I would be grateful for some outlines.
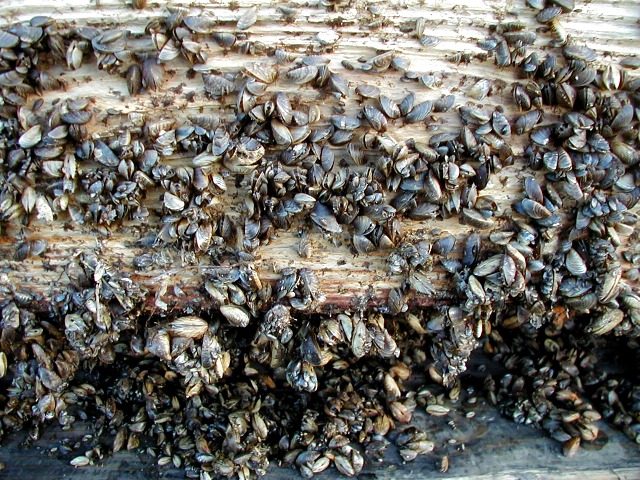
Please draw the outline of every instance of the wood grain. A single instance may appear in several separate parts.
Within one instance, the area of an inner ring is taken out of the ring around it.
[[[491,25],[516,20],[539,32],[536,47],[548,52],[549,34],[534,20],[534,12],[521,2],[487,1],[481,4],[468,0],[451,5],[440,2],[404,2],[394,8],[381,3],[356,2],[352,8],[332,13],[312,3],[293,3],[298,12],[293,22],[284,23],[276,5],[265,3],[260,9],[258,22],[250,30],[250,38],[303,53],[312,45],[321,50],[314,36],[339,23],[340,39],[330,52],[331,69],[348,78],[353,86],[364,83],[375,84],[386,94],[398,100],[409,91],[415,91],[419,99],[435,99],[450,92],[456,94],[456,106],[479,103],[490,111],[499,104],[512,119],[516,114],[509,84],[516,80],[516,68],[497,69],[492,60],[454,65],[446,58],[458,52],[479,53],[476,41],[487,37]],[[207,258],[190,259],[172,246],[167,249],[176,260],[170,269],[136,272],[131,261],[143,251],[131,246],[138,237],[155,232],[158,216],[152,215],[147,223],[130,222],[101,229],[72,225],[61,215],[51,226],[33,218],[27,226],[10,225],[0,242],[1,286],[37,294],[33,305],[47,306],[47,299],[66,285],[64,269],[70,257],[92,249],[110,264],[133,277],[153,300],[160,289],[168,288],[161,298],[171,306],[208,306],[207,299],[200,294],[201,274],[209,262]],[[190,65],[176,60],[166,67],[172,71],[161,89],[132,98],[127,95],[124,79],[103,73],[89,59],[78,72],[59,71],[67,83],[66,91],[45,92],[43,111],[61,99],[91,96],[97,120],[90,130],[94,138],[107,136],[126,124],[130,112],[144,112],[149,119],[172,118],[181,123],[190,112],[228,111],[227,106],[205,98],[200,75],[190,81],[185,74]],[[347,307],[355,297],[363,297],[375,304],[386,298],[388,289],[398,286],[402,278],[387,274],[385,261],[389,252],[380,251],[364,256],[354,254],[347,234],[329,239],[316,229],[311,231],[312,257],[304,260],[296,256],[297,230],[281,231],[255,252],[257,270],[262,279],[273,281],[283,267],[294,265],[315,270],[328,306]],[[596,2],[580,5],[562,21],[574,44],[586,44],[598,51],[600,63],[617,63],[624,55],[637,54],[637,44],[628,39],[637,38],[640,9],[635,2]],[[149,9],[138,12],[121,1],[27,2],[7,1],[0,6],[0,25],[44,14],[68,23],[128,29],[135,35],[141,35],[149,19],[167,14],[166,2],[151,2]],[[431,91],[417,83],[401,83],[399,71],[376,74],[345,70],[340,61],[373,55],[376,49],[393,50],[411,60],[413,70],[442,77],[442,87]],[[489,187],[481,194],[492,196],[500,207],[496,229],[504,228],[512,216],[511,203],[520,197],[523,173],[528,173],[520,155],[526,136],[508,139],[516,155],[515,163],[493,176]],[[402,219],[405,232],[416,239],[433,239],[448,233],[458,236],[460,246],[471,229],[455,219],[418,222]],[[411,138],[422,140],[460,125],[456,110],[440,115],[425,129],[424,124],[404,125],[400,121],[390,126],[389,134],[400,140]],[[234,22],[248,4],[236,1],[238,9],[230,10],[225,2],[170,2],[171,8],[185,7],[191,13],[217,17],[222,31],[234,31]],[[213,41],[207,41],[208,63],[221,71],[236,71],[239,65],[256,58],[222,51]],[[436,47],[426,48],[398,28],[421,15],[427,19],[427,30],[442,40]],[[42,256],[19,263],[13,261],[17,238],[46,239],[50,247]],[[496,81],[491,95],[478,103],[465,95],[480,76]],[[440,298],[420,298],[413,300],[420,305],[448,299],[449,285],[437,268],[432,277]],[[280,89],[305,98],[316,94],[279,79],[270,91]],[[220,200],[230,212],[241,215],[235,190]],[[145,199],[152,212],[159,206],[160,192],[151,190]],[[384,18],[385,27],[370,30],[362,25]],[[169,160],[172,165],[188,165],[191,159],[178,156]],[[152,48],[149,38],[135,40],[137,48]],[[353,98],[344,105],[348,113],[359,107]],[[559,112],[550,110],[544,120],[551,123]],[[326,101],[324,113],[326,119],[335,105]],[[384,13],[374,16],[367,7],[374,6]],[[181,287],[175,296],[173,286]]]

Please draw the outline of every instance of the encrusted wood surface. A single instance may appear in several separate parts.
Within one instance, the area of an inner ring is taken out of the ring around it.
[[[457,106],[468,104],[484,105],[489,111],[501,104],[511,119],[516,111],[511,94],[511,84],[516,78],[516,68],[497,68],[492,60],[455,64],[446,59],[459,52],[480,53],[475,41],[488,37],[490,25],[516,20],[538,30],[537,48],[548,49],[549,33],[534,21],[535,12],[522,2],[487,1],[480,3],[471,0],[455,2],[403,2],[394,7],[378,2],[354,2],[354,7],[334,13],[311,2],[291,2],[298,12],[293,21],[285,22],[276,4],[266,3],[259,9],[258,22],[249,30],[251,39],[302,53],[311,49],[323,53],[315,35],[335,26],[341,37],[330,51],[331,69],[348,78],[353,87],[365,83],[377,85],[385,93],[398,101],[409,91],[415,91],[418,101],[455,93]],[[67,282],[64,270],[69,258],[91,249],[109,264],[131,274],[133,279],[149,292],[149,307],[153,309],[156,292],[170,306],[207,306],[207,299],[199,294],[203,272],[210,260],[203,256],[194,261],[173,248],[166,249],[175,259],[172,267],[136,273],[131,261],[143,251],[132,244],[141,236],[157,232],[160,192],[150,191],[145,201],[152,213],[148,222],[112,226],[107,230],[72,224],[61,214],[53,223],[32,219],[27,226],[11,225],[0,239],[1,284],[15,290],[40,294],[36,300],[46,309],[47,299]],[[129,97],[124,79],[99,71],[89,58],[78,72],[58,71],[67,84],[66,91],[44,92],[45,109],[62,98],[92,97],[95,118],[90,130],[94,137],[104,137],[127,122],[129,112],[144,112],[149,119],[177,118],[178,123],[194,112],[219,112],[222,105],[205,97],[201,76],[187,79],[188,64],[176,60],[165,67],[170,73],[159,91]],[[388,251],[355,256],[347,234],[329,239],[316,229],[311,230],[312,256],[304,260],[295,253],[298,229],[277,232],[268,244],[260,246],[255,253],[258,274],[265,280],[275,280],[284,266],[308,267],[315,271],[327,304],[344,308],[356,297],[384,300],[388,289],[399,285],[400,277],[387,275],[386,262]],[[640,8],[635,2],[598,1],[581,4],[562,20],[572,42],[597,49],[601,61],[616,63],[624,56],[638,54],[638,20]],[[149,19],[167,14],[165,2],[150,2],[147,10],[135,11],[123,1],[26,2],[10,0],[0,4],[0,23],[14,22],[45,14],[72,23],[128,29],[134,34],[142,34]],[[340,62],[374,54],[376,49],[394,50],[410,59],[412,70],[442,77],[442,87],[432,91],[417,83],[400,82],[401,73],[389,70],[385,75],[345,70]],[[511,204],[521,196],[524,162],[517,157],[527,136],[508,138],[516,156],[515,164],[494,175],[484,194],[495,198],[500,212],[494,230],[505,226],[512,215]],[[433,134],[460,126],[456,108],[437,117],[426,129],[424,124],[402,125],[401,121],[391,124],[388,132],[398,140],[411,137],[424,141]],[[237,9],[230,10],[225,2],[168,2],[173,7],[187,7],[191,13],[217,17],[223,30],[234,31],[236,21],[248,4],[236,2]],[[403,219],[405,233],[428,240],[450,232],[462,241],[471,229],[454,218],[444,221],[415,222]],[[223,51],[212,41],[207,41],[208,63],[221,71],[236,71],[243,64],[258,58]],[[436,47],[423,47],[409,34],[400,32],[399,27],[420,16],[427,18],[427,31],[442,40]],[[17,240],[45,238],[49,246],[44,255],[21,262],[13,262]],[[474,102],[465,94],[480,76],[494,80],[494,89],[483,102]],[[269,90],[284,89],[311,101],[318,93],[279,79]],[[226,210],[237,211],[240,200],[232,190],[220,200]],[[436,270],[431,278],[441,298],[447,298],[448,287]],[[330,115],[335,102],[323,100],[325,119]],[[189,165],[191,158],[172,158],[172,165]],[[354,112],[358,105],[354,99],[346,102],[347,112]],[[382,28],[369,28],[365,25],[383,19]],[[417,303],[430,304],[433,298],[418,298]],[[373,16],[367,7],[375,6],[381,14]],[[552,110],[543,120],[550,123],[555,118]],[[173,285],[181,287],[176,297]]]
[[[412,463],[403,463],[395,447],[390,446],[381,462],[369,461],[357,478],[385,480],[409,480],[416,477],[443,480],[542,480],[551,478],[565,480],[578,478],[588,480],[636,480],[640,474],[639,446],[604,422],[597,422],[601,430],[598,440],[586,449],[580,449],[574,457],[563,457],[561,445],[533,427],[515,424],[503,417],[480,396],[474,399],[473,390],[464,389],[458,401],[445,403],[452,411],[444,417],[429,416],[421,409],[417,410],[411,424],[428,433],[435,446],[433,454],[417,457]],[[17,435],[0,448],[0,462],[5,462],[6,470],[0,472],[0,478],[38,478],[110,479],[142,480],[150,478],[185,479],[183,469],[157,466],[157,460],[144,453],[143,447],[130,451],[123,450],[85,467],[77,468],[69,465],[70,460],[96,445],[91,426],[79,421],[72,430],[64,431],[53,425],[44,430],[42,438],[34,442],[28,441],[26,432]],[[278,468],[273,461],[264,480],[303,478],[294,468]],[[472,371],[477,372],[480,364],[487,366],[488,360],[480,354],[472,357]],[[443,455],[447,455],[450,466],[448,473],[440,473],[438,463]],[[470,385],[476,383],[474,376],[481,382],[481,376],[473,372],[464,376],[463,384]],[[332,468],[317,478],[343,478]],[[103,445],[110,440],[102,439],[97,441]]]
[[[484,105],[489,111],[499,104],[512,119],[516,112],[509,85],[517,79],[515,68],[498,69],[491,60],[457,64],[446,59],[459,52],[481,53],[475,42],[488,36],[490,26],[502,21],[521,21],[539,33],[535,48],[546,50],[550,37],[523,0],[404,1],[392,6],[386,2],[354,2],[352,8],[333,13],[311,1],[289,2],[297,11],[294,21],[285,22],[275,2],[233,2],[237,8],[230,9],[227,1],[150,1],[147,10],[135,11],[123,0],[5,0],[0,3],[0,26],[42,14],[72,23],[127,29],[140,35],[150,18],[166,15],[168,5],[219,18],[222,31],[235,31],[235,21],[250,4],[261,3],[257,23],[249,30],[251,39],[305,53],[310,44],[319,47],[315,34],[334,28],[342,35],[330,53],[332,70],[350,79],[352,87],[365,83],[378,85],[384,93],[399,101],[408,91],[414,91],[419,101],[455,93],[457,106],[469,104]],[[206,308],[210,300],[202,291],[202,276],[211,262],[205,255],[195,258],[170,246],[166,250],[174,259],[172,267],[136,272],[132,260],[144,251],[133,243],[141,237],[157,233],[160,191],[150,191],[146,199],[152,214],[148,222],[117,224],[108,229],[71,224],[62,215],[52,223],[33,218],[27,226],[9,225],[0,238],[0,284],[12,291],[36,294],[35,303],[45,310],[51,297],[68,284],[65,268],[71,258],[92,250],[112,267],[129,274],[148,294],[148,310],[157,311],[157,297],[173,308]],[[581,450],[574,459],[562,459],[559,445],[529,428],[516,427],[489,408],[475,420],[479,426],[485,419],[495,433],[467,444],[475,446],[461,455],[452,455],[452,472],[442,478],[575,478],[576,472],[584,479],[640,479],[640,460],[637,447],[617,431],[608,430],[609,442],[598,454]],[[347,307],[360,297],[374,303],[384,303],[389,289],[398,286],[402,278],[387,274],[385,251],[356,256],[346,235],[329,238],[317,229],[310,229],[312,256],[300,259],[295,249],[299,239],[297,228],[277,232],[267,245],[261,245],[255,253],[257,271],[264,281],[274,281],[283,267],[311,268],[316,274],[325,300],[324,307]],[[176,118],[179,123],[192,113],[221,112],[221,105],[205,97],[201,76],[187,78],[188,63],[176,61],[166,68],[171,71],[158,92],[147,92],[132,98],[127,93],[125,79],[99,71],[92,61],[87,61],[77,72],[59,71],[67,83],[66,91],[44,92],[44,110],[60,99],[91,96],[96,115],[90,132],[96,138],[108,135],[127,123],[130,112],[143,112],[151,119]],[[600,62],[618,63],[622,57],[640,55],[640,5],[634,0],[579,2],[575,11],[564,16],[563,24],[572,42],[596,49]],[[22,450],[15,443],[0,450],[0,460],[7,463],[6,478],[32,477],[37,478],[146,478],[160,474],[149,457],[122,451],[103,466],[76,471],[68,465],[70,456],[35,454],[33,449]],[[397,51],[412,60],[412,70],[442,76],[442,87],[432,91],[418,83],[401,83],[401,72],[390,71],[383,75],[345,70],[340,62],[374,54],[377,49]],[[520,157],[526,136],[509,139],[515,154],[515,163],[495,175],[483,195],[491,195],[500,207],[494,229],[506,228],[512,215],[511,204],[521,197],[523,175],[528,170]],[[405,233],[411,238],[433,239],[449,232],[459,238],[459,246],[472,229],[455,219],[421,222],[402,220]],[[421,123],[416,125],[390,124],[389,133],[399,139],[410,137],[424,139],[460,125],[456,109],[437,116],[428,129]],[[429,477],[437,478],[433,456],[405,466],[379,468],[369,464],[366,478],[408,478],[428,472]],[[209,63],[221,71],[234,71],[253,58],[227,52],[208,41]],[[408,34],[400,32],[399,26],[421,16],[427,18],[427,30],[442,40],[436,47],[424,47]],[[49,245],[43,255],[19,262],[14,260],[18,241],[45,239]],[[422,297],[412,301],[423,304],[450,300],[445,275],[435,270],[431,279],[438,292],[435,298]],[[481,76],[496,82],[491,95],[479,103],[465,95]],[[305,101],[316,98],[313,92],[280,80],[269,89],[299,93]],[[221,202],[233,215],[240,211],[235,189],[231,188]],[[271,470],[272,478],[290,478],[292,470]],[[171,165],[190,165],[191,158],[171,158]],[[350,99],[345,110],[353,113],[359,105]],[[384,19],[382,28],[368,28],[364,25]],[[325,119],[332,111],[332,102],[323,103]],[[43,450],[51,448],[51,437],[38,443]],[[182,478],[182,471],[168,471],[167,478]],[[549,111],[544,123],[551,123],[559,112]],[[368,6],[376,6],[382,15],[371,15]]]
[[[358,478],[373,478],[381,480],[396,480],[418,478],[461,480],[540,480],[550,478],[566,480],[577,478],[588,480],[636,480],[640,471],[640,459],[637,446],[628,440],[621,432],[603,426],[602,435],[609,435],[607,444],[599,451],[581,451],[574,459],[562,457],[560,445],[533,428],[522,426],[518,427],[489,408],[481,410],[477,418],[470,421],[462,417],[455,419],[459,430],[453,431],[444,420],[439,423],[439,431],[424,414],[417,416],[416,425],[428,425],[437,443],[437,451],[449,453],[450,471],[444,474],[438,471],[436,463],[441,457],[434,454],[418,458],[412,463],[402,464],[397,452],[390,452],[383,463],[369,463]],[[42,439],[28,447],[20,446],[21,435],[0,449],[0,460],[6,464],[6,470],[1,472],[2,478],[38,478],[113,479],[140,480],[151,478],[184,479],[184,472],[180,469],[158,466],[154,458],[139,450],[118,452],[91,466],[78,468],[69,465],[70,460],[83,451],[92,440],[81,442],[84,435],[90,433],[90,428],[84,429],[82,424],[69,433],[52,428],[47,429]],[[279,468],[273,464],[264,480],[303,478],[292,468]],[[71,439],[73,443],[80,442],[79,452],[60,453],[61,438]],[[334,468],[321,474],[318,478],[342,478]],[[450,438],[456,439],[455,443],[447,443]],[[460,443],[466,444],[463,452]]]

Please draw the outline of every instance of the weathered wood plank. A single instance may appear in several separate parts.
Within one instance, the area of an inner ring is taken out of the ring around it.
[[[516,68],[497,69],[492,61],[453,64],[445,59],[459,52],[480,53],[475,41],[488,37],[489,27],[500,21],[518,21],[539,32],[538,46],[544,54],[550,36],[534,20],[534,12],[521,3],[493,1],[481,5],[467,0],[449,8],[439,2],[415,3],[410,1],[394,8],[373,3],[385,13],[373,17],[364,2],[337,14],[316,8],[316,4],[295,3],[298,13],[294,22],[284,23],[276,5],[261,6],[258,23],[251,28],[250,39],[303,52],[310,43],[321,49],[314,35],[329,29],[326,23],[340,22],[340,39],[331,50],[331,69],[347,77],[353,86],[367,82],[379,86],[385,94],[399,100],[407,91],[415,91],[419,99],[436,99],[442,94],[455,93],[457,106],[473,103],[484,105],[489,111],[500,104],[512,120],[516,113],[509,84],[516,80]],[[61,214],[52,226],[33,218],[26,228],[10,224],[0,245],[0,255],[5,274],[0,279],[0,284],[41,294],[43,300],[64,285],[64,267],[71,255],[94,249],[109,263],[117,264],[120,271],[131,274],[152,299],[164,286],[180,285],[186,296],[174,296],[171,288],[162,294],[163,300],[178,306],[206,300],[198,295],[202,270],[209,260],[205,258],[180,261],[181,253],[170,248],[175,259],[171,269],[136,272],[131,262],[143,250],[132,248],[130,242],[156,230],[161,190],[149,191],[145,200],[152,213],[148,222],[119,225],[100,230],[68,224]],[[61,99],[90,96],[99,120],[91,128],[93,137],[104,137],[126,124],[130,112],[142,112],[151,118],[174,118],[183,122],[189,113],[230,110],[204,97],[200,75],[190,81],[186,75],[189,64],[178,61],[170,63],[171,74],[160,90],[132,98],[127,95],[124,79],[101,72],[89,59],[78,72],[60,72],[68,84],[65,92],[45,92],[43,111]],[[297,229],[276,233],[269,243],[255,251],[258,274],[269,282],[278,277],[277,272],[292,263],[315,270],[328,305],[347,307],[355,295],[386,299],[386,292],[401,282],[399,275],[387,275],[385,261],[389,252],[380,251],[364,256],[353,255],[348,235],[338,236],[330,242],[317,230],[311,231],[312,257],[308,260],[297,258],[295,251]],[[602,62],[616,63],[624,55],[637,54],[637,43],[627,40],[637,35],[638,6],[633,2],[601,2],[582,5],[563,19],[563,25],[574,43],[587,44],[598,51]],[[137,12],[120,1],[89,2],[78,0],[63,4],[34,2],[26,7],[20,2],[6,1],[0,8],[6,23],[45,13],[68,22],[128,28],[133,34],[142,34],[148,19],[166,14],[165,2],[152,2],[147,10]],[[340,62],[372,54],[375,48],[396,50],[412,60],[412,69],[442,77],[442,86],[434,92],[414,83],[402,83],[399,71],[381,75],[345,70]],[[527,136],[509,138],[516,157],[515,164],[495,174],[482,194],[495,198],[499,214],[495,229],[504,228],[513,214],[510,204],[521,196],[523,173],[532,174],[519,156]],[[460,125],[456,109],[441,115],[426,130],[423,124],[392,123],[388,132],[398,140],[413,138],[420,140]],[[439,234],[452,233],[462,242],[471,229],[454,218],[444,221],[418,222],[402,219],[403,229],[416,238],[434,239]],[[238,2],[239,10],[229,10],[226,3],[194,2],[171,2],[172,9],[181,6],[219,19],[222,31],[233,31],[236,19],[247,4]],[[235,53],[224,52],[210,40],[205,42],[210,64],[221,71],[233,71],[252,58]],[[46,239],[50,246],[43,256],[17,264],[12,261],[17,238]],[[399,26],[413,21],[420,15],[426,17],[429,32],[442,40],[433,48],[422,47],[415,39],[399,31]],[[491,95],[477,103],[466,94],[480,76],[496,81]],[[232,188],[220,201],[231,212],[241,216],[241,200]],[[273,88],[308,97],[313,93],[280,79]],[[436,269],[432,280],[443,298],[447,297],[448,286]],[[362,25],[383,18],[387,26],[369,30]],[[190,165],[190,158],[178,157],[171,160],[173,166]],[[358,103],[352,99],[345,103],[346,112],[356,112]],[[326,101],[323,112],[326,119],[336,105]],[[543,122],[552,123],[559,112],[549,111]],[[416,303],[430,304],[432,299],[421,298]],[[552,239],[547,248],[556,249]]]

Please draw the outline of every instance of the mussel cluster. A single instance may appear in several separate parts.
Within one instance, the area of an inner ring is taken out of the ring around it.
[[[640,443],[640,387],[631,376],[601,369],[609,337],[637,357],[640,326],[637,236],[640,88],[636,57],[613,65],[590,48],[572,43],[562,27],[562,16],[573,10],[573,0],[528,1],[542,27],[536,33],[520,22],[498,22],[478,44],[481,53],[459,53],[450,62],[491,62],[520,79],[511,85],[484,78],[474,81],[463,104],[452,93],[438,94],[447,76],[410,70],[410,60],[391,49],[335,66],[330,56],[343,35],[341,28],[320,30],[305,53],[256,41],[248,31],[261,19],[257,7],[242,12],[234,24],[177,8],[149,21],[143,33],[74,25],[42,17],[0,29],[0,225],[3,235],[16,235],[15,262],[46,255],[47,242],[27,236],[28,225],[61,223],[103,235],[138,224],[136,247],[143,250],[128,270],[106,261],[99,248],[74,255],[64,268],[62,286],[46,300],[48,311],[35,308],[35,296],[11,285],[1,286],[0,361],[0,434],[27,428],[34,440],[45,422],[55,421],[67,430],[78,420],[93,422],[97,437],[111,436],[111,451],[144,448],[162,464],[182,467],[190,478],[263,475],[273,459],[310,477],[333,465],[346,476],[358,475],[368,458],[382,458],[391,438],[405,462],[438,448],[425,432],[410,425],[416,407],[436,416],[447,415],[442,396],[424,395],[424,383],[437,382],[455,399],[471,353],[479,347],[504,365],[504,374],[484,380],[486,397],[515,422],[537,425],[564,444],[565,455],[598,437],[597,421],[605,417]],[[282,231],[300,231],[299,257],[322,259],[310,244],[310,234],[323,235],[348,255],[385,254],[388,274],[402,279],[384,304],[371,309],[365,297],[338,311],[326,303],[315,270],[294,265],[279,271],[275,283],[262,279],[254,263],[260,247]],[[132,112],[114,128],[100,98],[68,98],[46,103],[47,92],[74,88],[59,73],[82,68],[92,58],[102,72],[120,78],[132,98],[150,97],[148,114]],[[172,268],[177,257],[201,274],[202,292],[214,307],[173,312],[157,292],[151,303],[158,314],[149,314],[149,292],[128,273]],[[188,67],[184,99],[205,98],[209,107],[185,118],[151,113],[173,105],[159,95],[174,63]],[[502,170],[516,165],[521,183],[520,195],[507,205],[495,195]],[[439,44],[421,19],[396,27],[426,50]],[[394,99],[371,81],[384,75],[406,85],[409,93]],[[98,444],[70,460],[77,467],[93,464],[109,452]],[[512,92],[512,103],[488,109],[481,102],[499,88]],[[392,25],[372,6],[362,26],[369,31]],[[468,226],[463,237],[434,231],[443,219]],[[242,67],[219,67],[214,55],[246,54]],[[321,1],[319,8],[338,12],[350,8],[345,2]],[[283,22],[295,22],[296,10],[280,7]],[[432,307],[416,307],[419,299],[431,299]],[[404,125],[419,134],[402,137]]]

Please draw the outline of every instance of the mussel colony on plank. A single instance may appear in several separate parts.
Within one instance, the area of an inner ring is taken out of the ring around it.
[[[161,464],[184,468],[188,478],[247,477],[264,473],[270,461],[297,467],[308,478],[334,465],[344,475],[358,475],[367,460],[382,457],[391,437],[405,462],[439,450],[426,432],[409,425],[416,408],[444,417],[464,386],[459,379],[473,350],[480,348],[504,365],[506,373],[484,381],[486,398],[515,422],[536,425],[563,444],[566,456],[599,437],[598,420],[607,419],[640,444],[640,389],[636,370],[610,375],[603,368],[602,347],[609,341],[638,361],[639,316],[637,222],[640,96],[640,59],[631,56],[615,63],[589,47],[571,41],[561,22],[574,9],[573,0],[528,0],[517,14],[538,20],[535,31],[517,19],[491,24],[477,51],[455,54],[450,63],[489,63],[495,71],[515,72],[518,82],[474,79],[460,103],[443,74],[413,71],[409,57],[391,48],[356,60],[331,56],[349,30],[338,22],[298,48],[275,47],[250,34],[261,13],[256,7],[239,11],[233,24],[178,8],[151,18],[144,32],[133,33],[122,26],[107,29],[38,17],[0,29],[0,227],[15,256],[3,259],[0,336],[0,434],[27,428],[35,440],[46,423],[55,422],[69,430],[77,419],[93,421],[96,438],[113,438],[109,449],[99,443],[73,456],[72,466],[87,466],[120,449],[147,449]],[[385,255],[388,275],[401,279],[375,307],[366,296],[339,308],[328,303],[317,278],[325,253],[312,247],[315,234],[350,256]],[[95,248],[72,254],[63,265],[49,265],[47,236],[29,236],[32,225],[55,225],[105,238],[119,231],[138,233],[129,246],[141,252],[126,266]],[[145,112],[133,111],[115,128],[96,97],[74,97],[69,73],[95,60],[98,70],[119,78],[131,97],[152,97]],[[176,260],[196,274],[211,308],[199,309],[183,303],[179,312],[130,273],[173,268]],[[299,233],[293,257],[315,260],[318,269],[293,266],[279,270],[277,281],[264,280],[256,267],[256,256],[281,232]],[[423,49],[436,48],[440,38],[430,35],[428,15],[396,26],[371,5],[358,28],[373,36],[390,30]],[[170,92],[189,101],[206,96],[199,113],[178,119],[158,97],[177,64],[188,71],[184,84]],[[60,280],[49,296],[7,281],[11,270],[60,268]],[[515,198],[496,200],[506,168],[519,183]],[[407,94],[393,99],[373,79],[401,82]],[[348,3],[324,0],[315,8],[339,13],[352,8]],[[243,65],[216,65],[226,54],[247,55]],[[296,8],[278,7],[283,24],[296,23]],[[459,222],[467,227],[465,235],[447,235],[444,226]],[[493,95],[506,97],[505,105],[486,108],[482,102]],[[433,381],[447,388],[447,395],[432,395]],[[43,101],[52,92],[65,92],[59,101]],[[426,373],[430,380],[415,385],[415,373]],[[145,8],[145,0],[134,0],[133,7]],[[437,457],[444,472],[449,458]]]

